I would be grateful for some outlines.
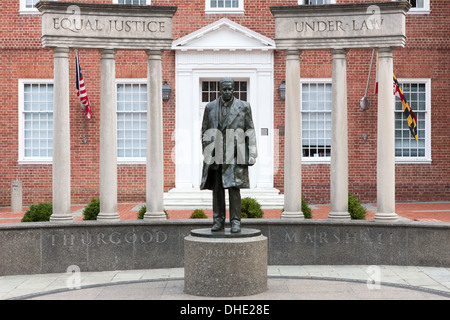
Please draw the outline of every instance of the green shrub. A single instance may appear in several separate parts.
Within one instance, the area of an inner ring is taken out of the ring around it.
[[[97,198],[93,198],[89,203],[84,209],[83,212],[84,216],[83,220],[97,220],[97,217],[100,211],[100,200]]]
[[[257,200],[254,199],[249,197],[246,197],[241,199],[241,217],[244,218],[262,218],[263,216],[263,212],[260,205]]]
[[[138,217],[136,218],[140,219],[143,219],[146,212],[146,205],[144,205],[146,204],[142,205],[140,209],[139,208]]]
[[[144,204],[144,206],[143,204],[139,210],[138,214],[137,219],[143,219],[145,214],[147,210],[146,208],[146,204]],[[168,215],[166,210],[164,210],[165,216],[166,214],[166,219],[169,219]]]
[[[192,214],[191,213],[190,219],[203,219],[207,218],[207,216],[203,210],[199,209],[195,209]]]
[[[302,201],[301,205],[302,211],[303,214],[305,219],[312,219],[312,211],[305,199],[302,196]]]
[[[52,203],[48,202],[46,203],[41,203],[37,205],[31,205],[30,208],[25,214],[21,221],[24,222],[32,222],[49,221],[52,214]]]
[[[365,220],[366,214],[366,210],[360,203],[359,199],[355,196],[354,195],[349,193],[348,198],[348,211],[352,219],[356,219]]]

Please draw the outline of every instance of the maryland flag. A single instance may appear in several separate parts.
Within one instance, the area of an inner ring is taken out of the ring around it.
[[[404,114],[406,119],[411,133],[418,142],[417,125],[417,118],[406,100],[397,80],[395,74],[393,76],[393,83],[394,95],[400,98],[402,103],[403,109]]]

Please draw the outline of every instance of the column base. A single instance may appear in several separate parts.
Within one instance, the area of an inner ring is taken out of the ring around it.
[[[398,220],[398,215],[395,213],[376,213],[374,219],[375,221],[380,222],[397,222]]]
[[[108,222],[116,222],[120,221],[120,217],[118,213],[99,213],[99,215],[97,217],[97,221]]]
[[[52,214],[50,218],[50,222],[73,222],[73,218],[71,214]]]
[[[351,217],[349,213],[347,212],[330,212],[328,216],[328,219],[333,220],[341,220],[339,221],[346,220],[351,220]]]
[[[144,220],[151,220],[155,221],[162,220],[166,220],[167,218],[165,213],[163,212],[146,212],[144,215]]]
[[[298,219],[303,220],[304,218],[304,216],[302,212],[289,212],[284,211],[281,215],[281,219]]]

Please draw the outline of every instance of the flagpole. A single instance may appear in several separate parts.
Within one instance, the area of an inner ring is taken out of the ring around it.
[[[375,50],[374,48],[373,50],[370,65],[368,77],[365,94],[364,96],[360,101],[360,106],[362,110],[364,110],[368,109],[369,105],[369,101],[367,97],[368,89],[370,80],[371,72]]]

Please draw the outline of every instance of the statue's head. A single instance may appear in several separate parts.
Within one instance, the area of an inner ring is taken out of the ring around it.
[[[234,90],[234,80],[231,78],[227,77],[220,79],[220,91],[222,95],[222,98],[227,102],[231,100],[233,96]]]

